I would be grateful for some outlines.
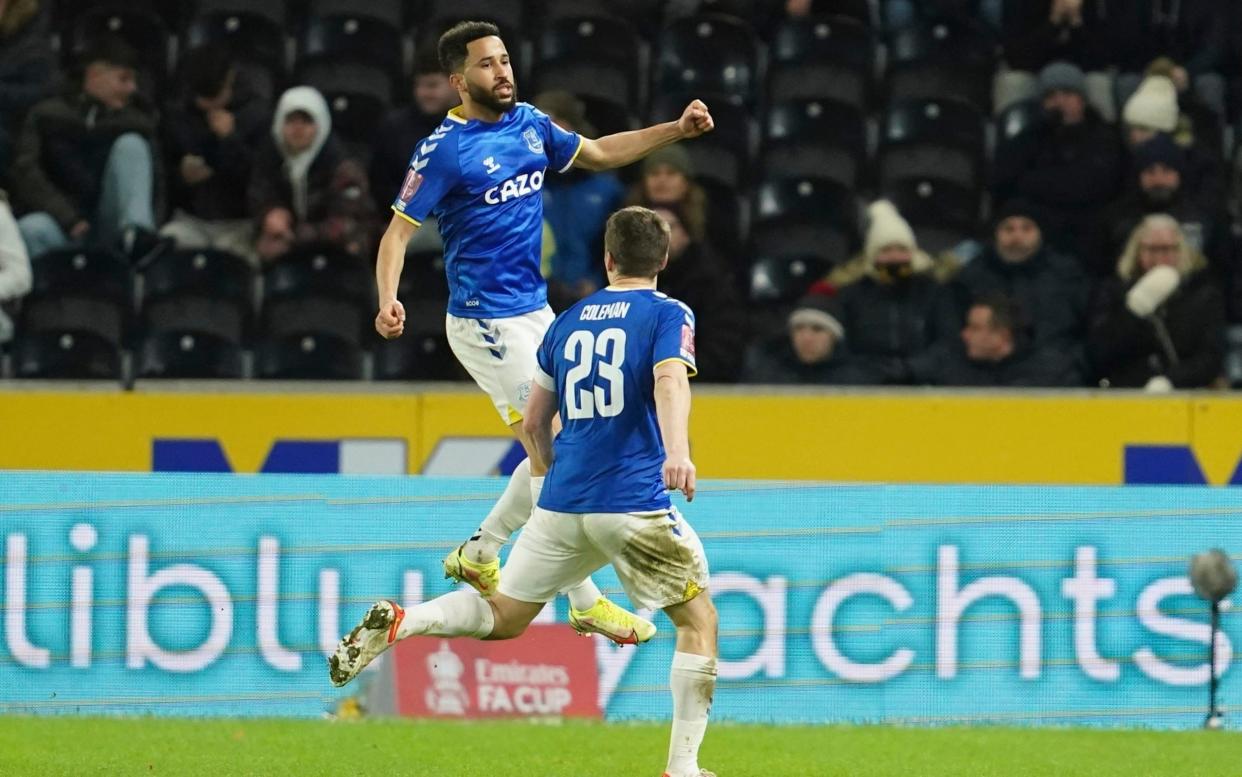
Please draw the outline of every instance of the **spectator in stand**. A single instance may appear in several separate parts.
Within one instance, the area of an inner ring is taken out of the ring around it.
[[[1207,387],[1219,381],[1223,371],[1225,308],[1222,293],[1206,268],[1204,258],[1189,246],[1177,221],[1166,214],[1148,215],[1134,230],[1117,265],[1117,277],[1103,283],[1093,307],[1088,340],[1088,352],[1100,386],[1141,387],[1151,391]]]
[[[669,260],[659,277],[659,290],[689,306],[696,316],[696,352],[699,380],[710,382],[735,382],[741,370],[748,338],[748,324],[744,306],[738,293],[733,275],[707,243],[695,240],[686,227],[681,211],[677,206],[653,205],[653,209],[670,225]]]
[[[1002,29],[1006,0],[880,0],[881,15],[886,29],[890,32],[917,25],[931,19],[952,19],[963,23],[980,26],[989,33],[996,34]],[[812,11],[816,11],[815,5],[823,6],[823,13],[831,13],[834,5],[830,2],[810,3]],[[787,0],[787,7],[805,4],[800,0]]]
[[[174,217],[160,231],[184,248],[220,248],[254,260],[254,225],[246,206],[246,196],[255,150],[261,146],[270,118],[270,106],[254,95],[238,79],[237,62],[224,47],[209,45],[187,52],[182,65],[184,96],[168,108],[164,123],[168,168],[174,172],[170,196],[176,209]]]
[[[708,240],[708,200],[705,189],[693,180],[694,170],[688,154],[680,143],[660,149],[647,156],[642,163],[640,180],[631,186],[624,205],[640,205],[651,208],[658,206],[677,206],[684,225],[692,242],[701,243]]]
[[[1133,150],[1133,170],[1126,190],[1119,199],[1102,212],[1099,226],[1100,240],[1096,252],[1089,260],[1097,262],[1097,274],[1102,275],[1108,270],[1099,258],[1118,255],[1134,229],[1146,216],[1157,213],[1167,213],[1177,220],[1191,249],[1203,254],[1222,281],[1230,253],[1231,238],[1227,216],[1221,207],[1209,211],[1187,192],[1183,180],[1187,172],[1188,158],[1186,150],[1176,144],[1168,134],[1159,133]]]
[[[995,156],[993,194],[997,201],[1003,202],[1018,196],[1024,196],[1047,213],[1048,227],[1043,233],[1049,243],[1062,252],[1081,256],[1099,210],[1111,200],[1117,188],[1120,151],[1115,132],[1085,100],[1083,72],[1073,64],[1059,62],[1046,66],[1040,73],[1044,120],[999,148]]]
[[[1071,62],[1085,71],[1084,89],[1089,103],[1110,123],[1115,120],[1117,111],[1114,96],[1114,79],[1107,71],[1109,66],[1105,41],[1108,31],[1106,20],[1106,3],[1101,0],[1008,0],[1005,7],[1001,36],[1005,66],[996,75],[994,86],[994,109],[998,114],[1015,103],[1040,97],[1037,75],[1042,68],[1055,61]]]
[[[262,261],[272,261],[288,251],[295,243],[320,242],[334,243],[355,256],[369,258],[374,212],[362,166],[347,156],[332,132],[330,111],[321,93],[309,86],[297,86],[286,91],[279,99],[271,126],[271,136],[257,155],[252,171],[248,194],[251,213],[260,227],[255,250]]]
[[[1043,237],[1043,215],[1038,207],[1023,199],[1014,199],[1004,204],[995,214],[994,242],[978,257],[968,264],[955,279],[964,307],[988,294],[1002,293],[1011,298],[1028,315],[1033,346],[1053,345],[1071,351],[1080,350],[1090,292],[1090,281],[1075,260],[1058,253],[1045,244]]]
[[[625,190],[615,173],[608,171],[594,173],[573,168],[564,174],[545,177],[542,191],[545,218],[555,234],[555,249],[550,258],[546,272],[550,302],[554,309],[560,310],[597,290],[603,281],[599,269],[604,227],[608,217],[618,207]],[[570,92],[550,91],[536,97],[533,104],[564,129],[594,138],[597,133],[587,120],[583,103]]]
[[[1108,4],[1109,45],[1112,59],[1120,73],[1117,79],[1118,102],[1123,104],[1135,89],[1152,61],[1164,56],[1176,63],[1170,75],[1179,94],[1194,97],[1220,116],[1225,116],[1225,82],[1221,73],[1227,49],[1228,19],[1228,3],[1221,0],[1128,0]]]
[[[1132,157],[1137,148],[1160,133],[1169,134],[1185,152],[1183,175],[1188,190],[1203,209],[1214,210],[1224,205],[1227,186],[1227,179],[1218,144],[1202,142],[1195,132],[1193,123],[1181,112],[1174,85],[1168,77],[1157,74],[1148,76],[1125,104],[1123,115],[1125,144]]]
[[[30,291],[32,283],[32,271],[28,254],[4,192],[0,190],[0,345],[12,340],[14,329],[11,314],[16,302]]]
[[[928,363],[933,362],[960,327],[960,316],[952,294],[936,281],[932,259],[917,247],[912,229],[891,203],[881,199],[867,209],[870,219],[865,240],[865,275],[839,291],[840,320],[847,335],[851,359],[856,359],[860,382],[879,384],[909,384],[916,375],[926,374]]]
[[[12,177],[14,198],[26,212],[18,224],[31,257],[71,244],[89,244],[120,248],[136,261],[160,245],[154,234],[154,190],[157,180],[157,156],[152,150],[156,129],[156,113],[135,101],[136,53],[119,39],[109,38],[96,42],[81,58],[82,74],[78,85],[69,93],[40,102],[29,112],[18,141]]]
[[[1002,292],[992,291],[975,300],[968,309],[965,326],[961,331],[961,342],[948,350],[947,357],[933,362],[929,375],[917,377],[932,385],[996,387],[1058,387],[1081,386],[1084,380],[1075,358],[1063,348],[1036,345],[1033,330],[1021,305]]]
[[[390,217],[389,208],[401,186],[417,143],[432,133],[443,122],[448,111],[460,104],[460,97],[441,68],[436,47],[427,46],[418,59],[412,87],[412,101],[410,105],[390,111],[382,120],[376,133],[371,156],[369,177],[372,194],[384,219]],[[426,231],[427,223],[419,232]]]
[[[5,177],[12,158],[13,138],[19,130],[27,111],[47,94],[53,78],[54,64],[50,35],[48,31],[46,3],[36,0],[0,0],[0,179]]]
[[[800,299],[788,317],[787,330],[775,338],[755,343],[749,348],[742,383],[768,384],[840,385],[853,382],[854,376],[842,348],[838,348],[845,334],[834,300],[827,295],[814,293]]]

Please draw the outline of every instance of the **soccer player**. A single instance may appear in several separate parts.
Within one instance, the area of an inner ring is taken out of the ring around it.
[[[445,576],[468,583],[486,597],[495,592],[499,574],[498,550],[529,518],[546,466],[535,454],[521,424],[535,366],[535,351],[553,317],[540,271],[542,228],[541,189],[547,167],[563,173],[573,166],[594,170],[625,166],[656,149],[713,129],[713,121],[704,103],[694,100],[677,121],[591,140],[555,126],[545,114],[518,100],[509,55],[494,24],[463,21],[444,33],[439,42],[440,61],[463,102],[415,150],[393,208],[394,214],[380,244],[376,271],[380,305],[374,326],[385,339],[402,335],[406,313],[396,294],[408,241],[429,213],[436,215],[443,240],[450,295],[446,325],[449,344],[457,358],[492,401],[502,420],[521,442],[529,456],[515,470],[503,494],[474,535],[444,559]],[[656,631],[652,624],[612,604],[589,579],[569,588],[571,624],[582,633],[597,632],[623,645],[647,641]]]
[[[558,591],[611,562],[632,602],[649,608],[662,608],[676,627],[676,646],[670,674],[674,716],[666,777],[713,777],[697,765],[698,750],[705,732],[717,671],[717,614],[708,593],[708,567],[701,542],[690,525],[670,503],[669,489],[681,490],[689,501],[695,494],[695,469],[688,452],[689,376],[695,372],[693,312],[683,304],[656,291],[656,277],[668,260],[669,227],[653,211],[631,206],[612,215],[605,230],[605,263],[610,285],[573,306],[555,320],[539,349],[534,383],[523,425],[539,455],[552,463],[535,512],[508,556],[497,594],[487,599],[465,588],[405,610],[392,601],[379,601],[343,640],[329,662],[331,681],[342,686],[397,640],[416,635],[502,639],[517,637]],[[553,441],[553,418],[559,412],[565,426]]]

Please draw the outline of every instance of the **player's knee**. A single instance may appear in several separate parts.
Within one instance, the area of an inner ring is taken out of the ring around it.
[[[486,639],[494,641],[514,639],[522,635],[525,631],[528,624],[526,623],[503,619],[498,619],[495,623],[494,627],[490,635]]]

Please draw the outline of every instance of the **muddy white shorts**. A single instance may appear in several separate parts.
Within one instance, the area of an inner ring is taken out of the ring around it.
[[[536,603],[551,601],[559,592],[573,586],[606,564],[612,564],[631,602],[638,607],[660,609],[692,599],[709,585],[709,570],[702,544],[693,528],[676,509],[655,514],[619,513],[567,514],[536,508],[512,549],[502,569],[498,591],[520,601]]]
[[[463,318],[446,315],[447,340],[455,356],[475,381],[489,396],[505,424],[510,425],[521,421],[537,364],[536,352],[555,316],[549,306],[518,316],[490,319]]]

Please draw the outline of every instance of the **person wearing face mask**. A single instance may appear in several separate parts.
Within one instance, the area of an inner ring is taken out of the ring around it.
[[[1133,150],[1132,174],[1126,192],[1100,215],[1098,243],[1088,261],[1094,263],[1097,275],[1106,275],[1108,263],[1103,258],[1118,255],[1135,227],[1145,216],[1156,213],[1167,213],[1178,221],[1191,248],[1203,254],[1215,271],[1223,272],[1228,257],[1230,236],[1227,221],[1222,210],[1209,211],[1189,192],[1186,184],[1187,158],[1186,151],[1165,133],[1158,133]]]
[[[1093,306],[1088,337],[1088,355],[1100,386],[1144,388],[1159,393],[1174,388],[1198,388],[1213,385],[1223,373],[1225,302],[1219,286],[1206,270],[1205,260],[1188,243],[1178,221],[1167,214],[1147,215],[1133,231],[1116,266],[1116,276],[1102,284]]]
[[[367,236],[373,209],[369,199],[365,172],[359,163],[349,158],[332,132],[331,113],[321,93],[309,86],[297,86],[286,91],[279,99],[271,126],[271,137],[256,156],[248,189],[249,209],[258,226],[256,252],[262,261],[271,261],[288,251],[294,243],[321,240],[338,245],[354,255],[363,256],[369,251]]]
[[[138,54],[118,38],[103,38],[93,43],[79,59],[81,79],[65,94],[42,101],[29,112],[19,137],[11,175],[12,195],[24,214],[18,224],[31,257],[69,245],[90,245],[122,249],[137,262],[161,245],[154,234],[156,185],[159,180],[159,153],[154,153],[157,116],[136,93]]]
[[[1037,206],[1023,199],[1016,199],[1003,204],[994,214],[994,240],[981,255],[964,267],[953,281],[963,310],[973,301],[988,293],[1004,293],[1017,302],[1030,318],[1033,341],[1039,345],[1051,344],[1070,350],[1079,350],[1090,291],[1090,281],[1074,259],[1059,253],[1046,244],[1044,238],[1044,214]]]
[[[841,288],[838,296],[843,327],[849,335],[849,351],[866,383],[879,384],[906,384],[927,371],[927,361],[934,361],[945,344],[955,337],[959,328],[959,313],[952,294],[935,280],[932,259],[917,246],[912,229],[890,201],[880,199],[868,208],[869,223],[864,244],[864,274],[860,279]]]
[[[1085,75],[1077,66],[1064,62],[1053,62],[1041,71],[1039,81],[1042,95],[1043,121],[1002,144],[994,157],[993,200],[1002,202],[1021,196],[1042,207],[1049,217],[1045,236],[1054,247],[1065,253],[1081,256],[1099,210],[1110,201],[1116,192],[1120,160],[1120,147],[1114,128],[1105,123],[1085,99]]]

